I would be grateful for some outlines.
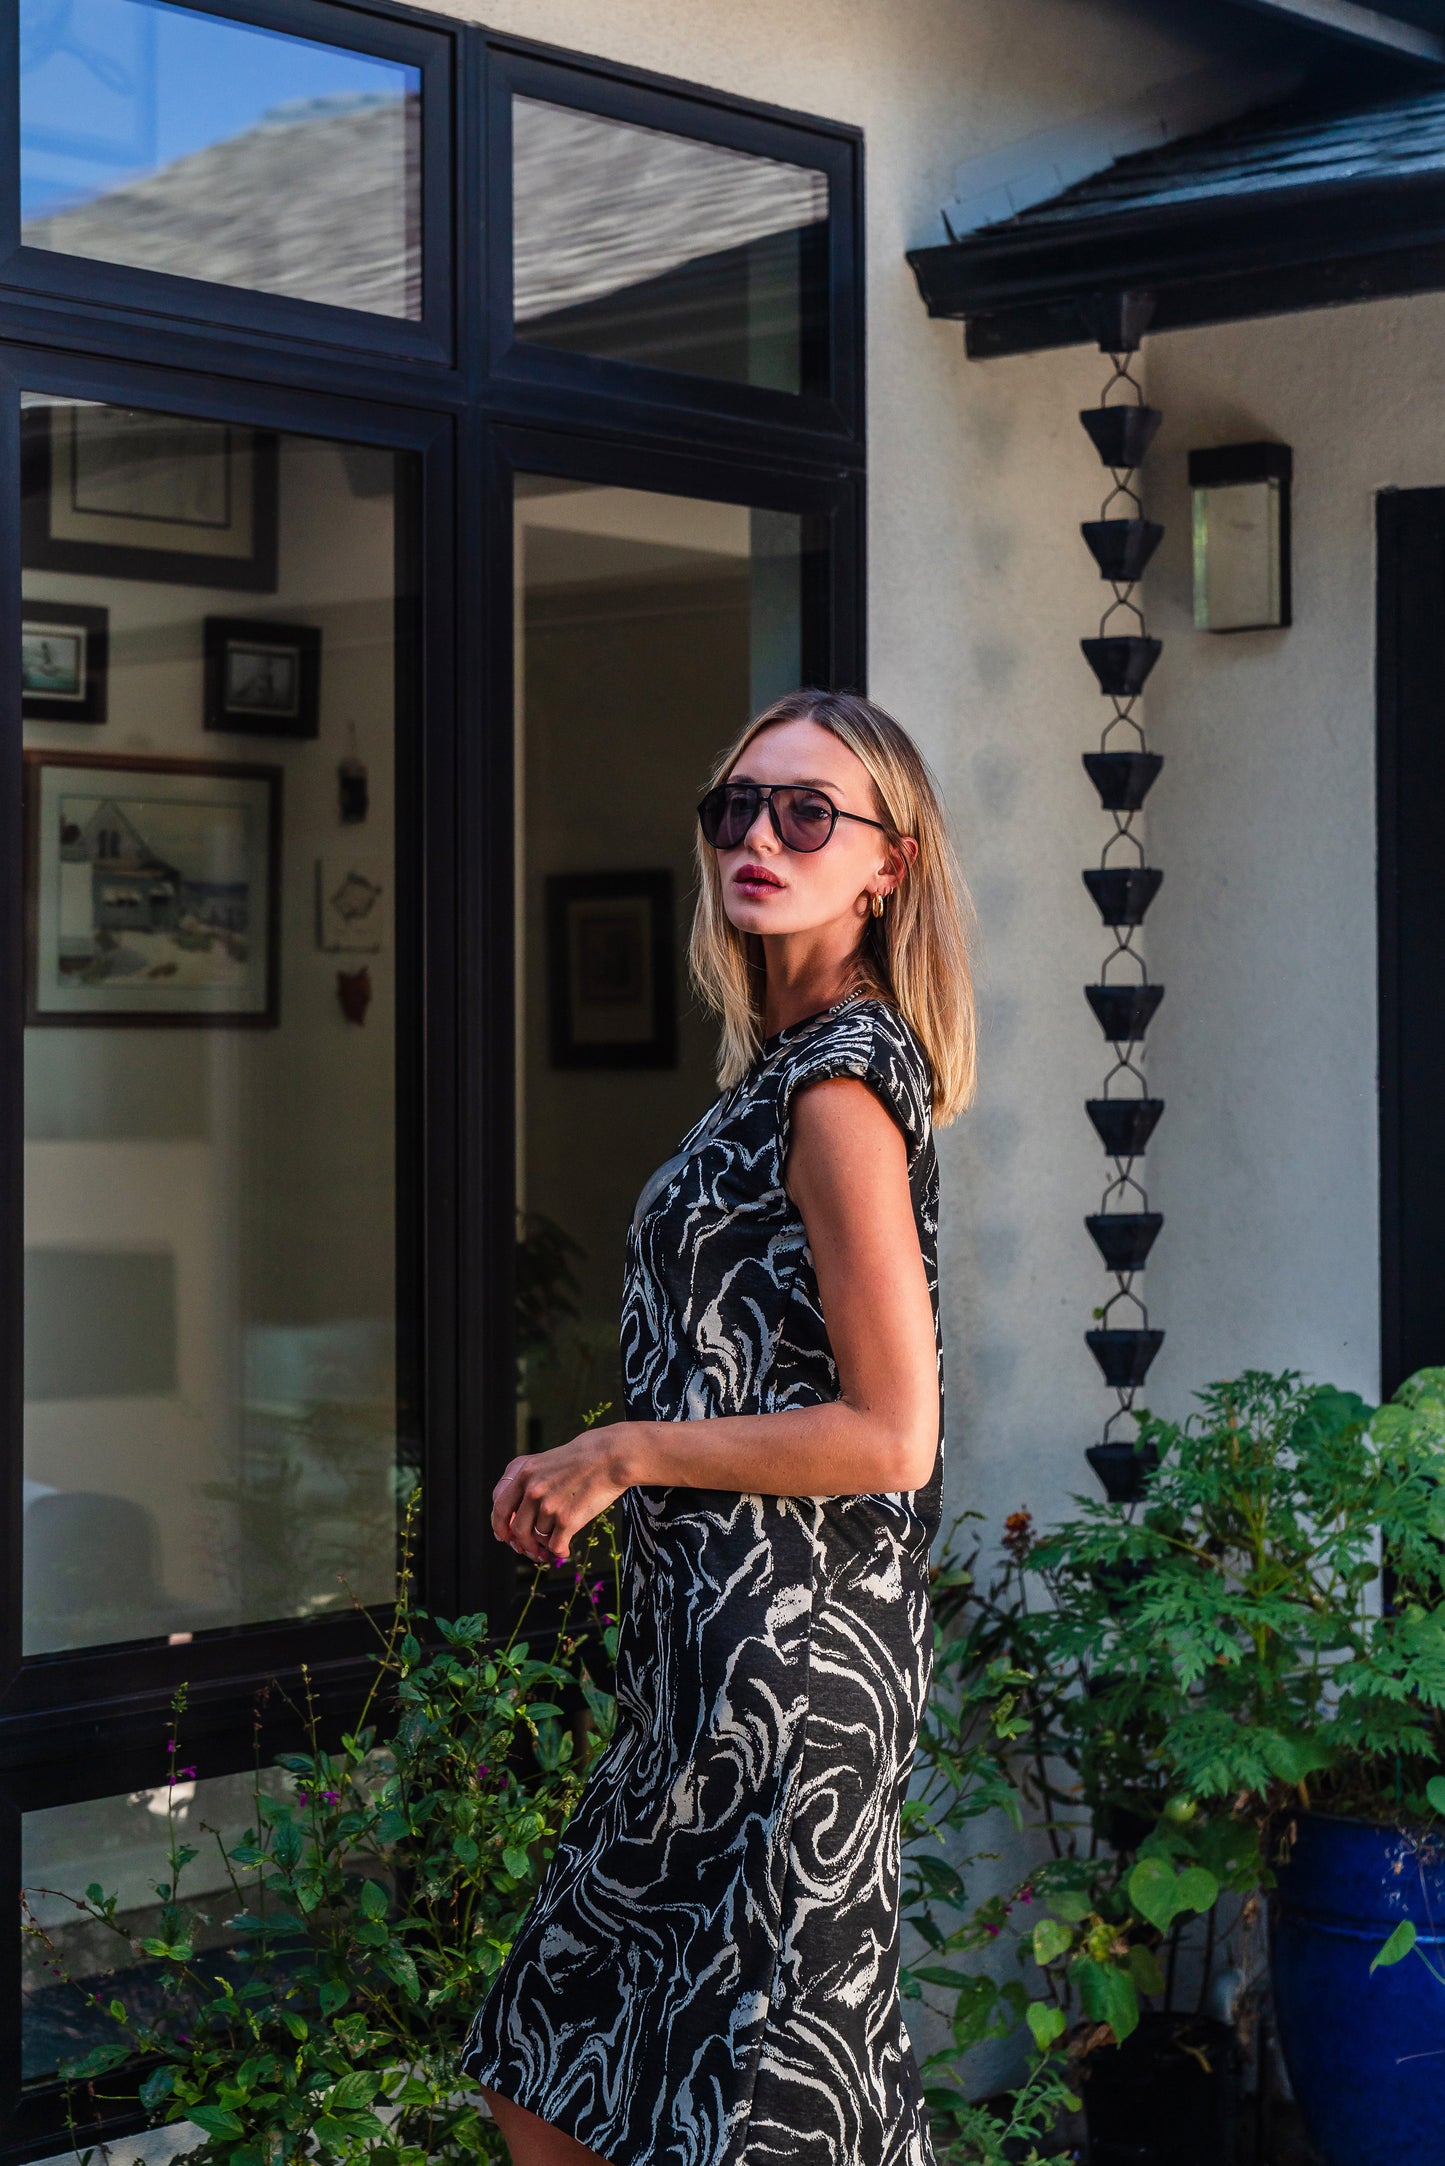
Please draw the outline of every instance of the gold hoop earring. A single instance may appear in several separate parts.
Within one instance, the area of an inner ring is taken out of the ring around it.
[[[872,895],[871,911],[874,918],[882,918],[884,914],[885,903],[882,893],[874,891]]]

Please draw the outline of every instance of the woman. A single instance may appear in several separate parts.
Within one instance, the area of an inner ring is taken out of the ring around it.
[[[800,690],[760,715],[723,762],[699,808],[699,893],[690,954],[696,983],[721,1018],[720,1099],[643,1189],[629,1235],[622,1336],[627,1419],[510,1463],[494,1491],[493,1530],[526,1558],[561,1562],[588,1521],[621,1496],[624,1538],[615,1735],[596,1762],[517,1938],[476,2019],[465,2056],[520,2166],[932,2166],[926,2114],[898,1997],[900,1816],[932,1661],[927,1561],[942,1502],[942,1392],[936,1280],[937,1172],[931,1126],[959,1112],[973,1088],[972,1010],[960,884],[929,772],[898,723],[862,698]]]

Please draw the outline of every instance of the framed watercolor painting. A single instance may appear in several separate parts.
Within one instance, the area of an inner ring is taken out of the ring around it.
[[[281,769],[262,765],[28,750],[24,756],[26,804],[26,1019],[31,1025],[86,1026],[274,1025],[278,1019]]]

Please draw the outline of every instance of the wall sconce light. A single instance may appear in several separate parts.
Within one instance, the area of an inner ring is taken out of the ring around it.
[[[1194,621],[1196,628],[1218,632],[1289,626],[1291,620],[1290,515],[1292,447],[1272,441],[1193,450],[1188,457],[1192,510]]]

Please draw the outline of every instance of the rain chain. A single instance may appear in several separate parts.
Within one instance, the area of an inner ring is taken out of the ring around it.
[[[1162,537],[1163,527],[1145,518],[1135,478],[1161,420],[1130,370],[1149,311],[1124,295],[1100,341],[1113,366],[1098,406],[1079,415],[1112,481],[1097,517],[1080,528],[1102,577],[1113,590],[1094,637],[1081,640],[1082,651],[1112,708],[1097,750],[1083,754],[1083,764],[1113,825],[1097,865],[1082,876],[1113,941],[1096,982],[1084,989],[1113,1057],[1099,1096],[1085,1103],[1112,1167],[1097,1211],[1085,1223],[1116,1284],[1085,1338],[1118,1402],[1088,1458],[1111,1501],[1137,1501],[1150,1467],[1129,1434],[1115,1435],[1131,1415],[1136,1389],[1143,1383],[1165,1333],[1152,1327],[1137,1281],[1164,1220],[1149,1208],[1141,1161],[1164,1104],[1148,1094],[1144,1038],[1165,990],[1151,981],[1137,940],[1163,873],[1149,866],[1134,823],[1164,761],[1149,749],[1136,703],[1163,645],[1149,635],[1134,589]]]

